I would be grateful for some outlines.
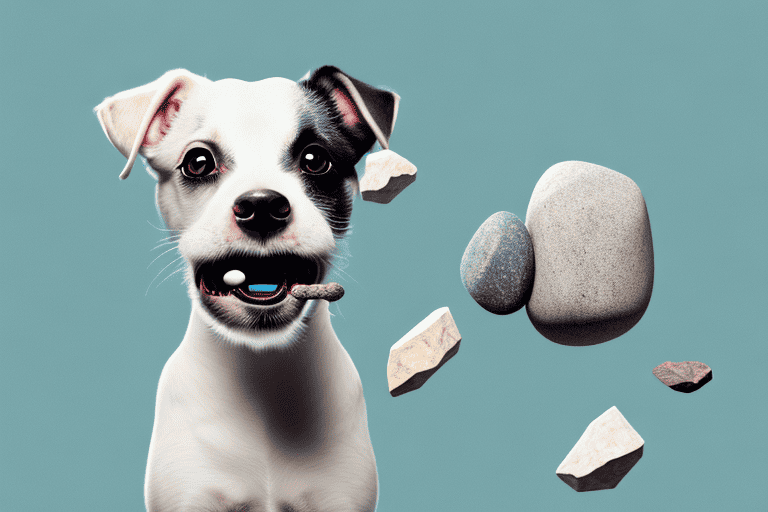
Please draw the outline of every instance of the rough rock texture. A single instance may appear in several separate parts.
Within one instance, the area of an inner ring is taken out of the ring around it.
[[[703,363],[695,361],[689,361],[677,363],[667,361],[654,368],[653,373],[660,381],[674,390],[685,393],[690,393],[699,389],[712,379],[712,371],[710,367]]]
[[[340,284],[333,282],[325,284],[304,285],[296,284],[291,289],[291,295],[300,300],[319,299],[326,300],[330,302],[336,301],[342,298],[345,292],[343,288]]]
[[[524,307],[530,296],[534,279],[534,254],[532,241],[524,224],[517,216],[508,212],[498,212],[487,219],[476,232],[469,243],[462,257],[460,268],[462,282],[474,300],[483,308],[493,313],[501,315],[513,313]]]
[[[390,394],[394,397],[419,388],[446,362],[458,352],[461,337],[448,307],[444,307],[436,310],[418,324],[391,347],[387,368],[387,375]]]
[[[417,169],[413,164],[393,151],[386,149],[367,155],[364,175],[360,182],[360,191],[364,200],[384,204],[388,203],[409,185],[415,181]]]
[[[546,171],[535,187],[527,210],[526,225],[533,242],[536,264],[533,290],[527,306],[527,313],[535,328],[548,339],[561,344],[579,346],[598,344],[615,338],[627,332],[640,320],[650,302],[654,273],[653,246],[650,225],[644,198],[636,184],[629,178],[615,171],[593,164],[572,161],[557,164]]]
[[[575,490],[580,492],[615,488],[642,456],[644,441],[625,419],[618,409],[614,406],[591,422],[584,433],[556,470],[556,475]]]

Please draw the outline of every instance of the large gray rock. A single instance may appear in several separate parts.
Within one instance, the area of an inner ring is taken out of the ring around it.
[[[582,492],[615,488],[642,456],[644,444],[643,440],[627,421],[618,409],[614,406],[591,422],[576,444],[556,470],[557,476],[576,491]]]
[[[570,161],[560,163],[547,170],[534,188],[526,215],[526,226],[533,242],[536,264],[533,291],[527,305],[527,313],[534,327],[549,340],[565,345],[580,346],[598,344],[615,338],[627,332],[640,320],[650,302],[654,273],[653,247],[650,224],[644,199],[639,188],[630,178],[607,168],[584,162]]]
[[[483,308],[493,313],[501,315],[513,313],[525,306],[533,287],[534,271],[534,254],[531,239],[523,222],[514,214],[507,212],[498,212],[487,219],[479,228],[468,245],[463,255],[460,267],[460,273],[463,284],[475,301]]]

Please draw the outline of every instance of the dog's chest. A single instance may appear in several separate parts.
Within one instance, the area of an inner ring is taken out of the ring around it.
[[[335,446],[311,456],[295,459],[289,454],[280,454],[255,440],[258,434],[250,438],[224,422],[216,426],[208,426],[188,432],[178,431],[172,434],[177,445],[175,450],[163,450],[164,460],[157,460],[157,468],[150,470],[151,480],[155,486],[183,476],[183,486],[172,491],[158,493],[157,507],[148,510],[169,511],[244,512],[305,512],[374,511],[377,495],[377,476],[370,446]],[[354,445],[356,439],[350,439],[350,445]]]
[[[323,441],[302,445],[296,439],[285,438],[276,440],[267,423],[245,414],[247,398],[229,389],[225,392],[209,380],[187,380],[184,366],[172,357],[163,372],[158,393],[157,412],[147,471],[147,502],[149,511],[264,512],[310,511],[374,511],[377,494],[377,476],[373,453],[365,422],[352,422],[342,427],[340,422],[322,435]],[[298,425],[291,418],[290,406],[285,411],[289,418],[282,431]],[[323,424],[334,423],[330,417],[321,419]]]

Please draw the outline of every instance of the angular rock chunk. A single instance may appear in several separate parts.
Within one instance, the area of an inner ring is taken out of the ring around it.
[[[556,475],[576,491],[581,492],[615,488],[642,456],[644,441],[625,419],[618,409],[614,406],[591,422],[584,433],[556,470]]]
[[[526,225],[533,242],[536,264],[533,290],[526,309],[532,324],[543,336],[556,343],[575,346],[595,345],[613,339],[629,331],[643,316],[651,297],[654,273],[653,247],[650,224],[644,199],[637,185],[629,178],[615,171],[590,163],[570,161],[557,164],[546,171],[535,187],[527,210]]]
[[[710,367],[703,363],[695,361],[689,361],[677,363],[667,361],[654,368],[653,373],[660,381],[674,390],[685,393],[690,393],[699,389],[712,379],[712,371]]]
[[[462,282],[473,299],[483,308],[493,313],[501,315],[510,314],[522,308],[530,297],[534,279],[534,253],[532,241],[524,224],[518,217],[511,213],[502,211],[491,216],[482,224],[469,243],[462,257],[460,271]]]
[[[388,203],[409,185],[415,181],[417,169],[413,164],[393,151],[386,149],[367,155],[365,173],[360,182],[360,189],[363,200],[384,204]]]
[[[458,352],[461,337],[448,307],[444,307],[436,310],[418,324],[391,347],[387,368],[387,375],[390,394],[394,397],[419,388],[446,362]]]

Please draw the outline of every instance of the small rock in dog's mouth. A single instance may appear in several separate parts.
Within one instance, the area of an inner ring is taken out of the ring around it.
[[[229,257],[203,263],[198,266],[195,273],[196,282],[202,294],[212,296],[225,296],[232,295],[246,303],[265,306],[278,303],[285,299],[294,284],[315,284],[320,277],[321,265],[316,261],[294,255],[277,255],[268,257],[243,256]]]

